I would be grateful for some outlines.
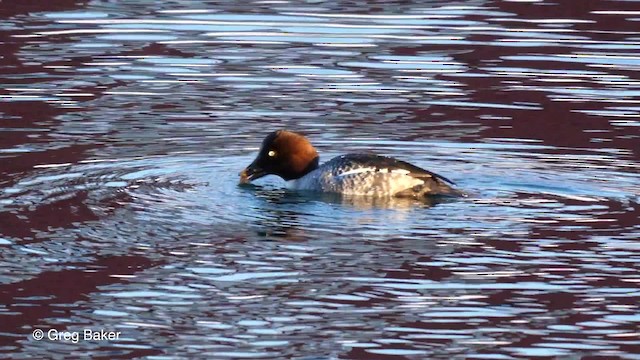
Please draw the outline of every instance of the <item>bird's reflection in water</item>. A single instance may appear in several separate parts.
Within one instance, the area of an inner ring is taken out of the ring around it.
[[[275,188],[271,186],[262,186],[249,183],[250,184],[239,184],[239,187],[245,190],[253,192],[255,197],[271,204],[299,204],[319,202],[334,205],[339,205],[357,210],[384,209],[395,209],[399,210],[403,209],[428,208],[443,203],[461,200],[457,198],[442,196],[425,197],[420,199],[395,197],[376,197],[352,195],[347,195],[335,193],[324,193],[304,191],[294,191],[283,188]]]
[[[353,227],[374,228],[385,227],[386,219],[393,218],[394,222],[407,219],[413,211],[423,211],[445,202],[455,201],[455,199],[444,197],[435,197],[420,199],[385,197],[349,196],[340,194],[293,191],[268,185],[242,184],[238,186],[255,199],[254,205],[257,211],[261,216],[256,218],[254,223],[258,228],[259,235],[290,241],[305,241],[312,237],[317,237],[319,231],[338,236],[343,233],[345,224]]]

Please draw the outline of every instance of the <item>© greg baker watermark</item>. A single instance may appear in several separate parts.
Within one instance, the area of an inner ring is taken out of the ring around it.
[[[39,329],[35,329],[32,333],[32,338],[36,340],[42,340],[44,339],[52,341],[59,341],[75,343],[82,341],[109,341],[118,340],[122,332],[116,331],[108,331],[102,330],[95,331],[91,329],[84,329],[81,331],[59,331],[55,329],[50,329],[46,331]]]

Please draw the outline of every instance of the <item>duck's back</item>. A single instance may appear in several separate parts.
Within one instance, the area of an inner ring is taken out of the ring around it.
[[[346,195],[362,195],[380,197],[386,196],[413,197],[418,198],[433,195],[459,196],[463,194],[450,186],[452,182],[441,176],[406,162],[392,158],[373,154],[360,154],[356,153],[338,156],[323,164],[320,167],[299,179],[292,181],[291,186],[296,189],[338,193]]]

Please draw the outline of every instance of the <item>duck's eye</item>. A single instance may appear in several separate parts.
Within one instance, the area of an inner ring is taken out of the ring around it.
[[[277,155],[276,151],[272,150],[268,152],[268,156],[271,157],[275,157]]]

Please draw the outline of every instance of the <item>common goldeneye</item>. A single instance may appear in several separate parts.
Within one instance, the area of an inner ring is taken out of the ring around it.
[[[289,188],[350,195],[361,195],[377,197],[404,197],[419,198],[433,195],[460,196],[464,194],[449,185],[454,183],[444,177],[406,162],[389,157],[370,154],[354,153],[338,156],[319,166],[319,156],[316,150],[302,134],[284,130],[279,130],[269,134],[263,141],[261,148],[255,160],[240,173],[240,183],[247,183],[270,174],[276,175],[287,181]]]

